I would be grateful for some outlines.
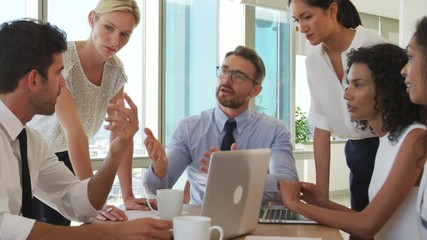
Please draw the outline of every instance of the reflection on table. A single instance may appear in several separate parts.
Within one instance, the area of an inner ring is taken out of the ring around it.
[[[320,238],[323,240],[344,240],[339,230],[321,225],[305,224],[258,224],[258,225],[254,232],[248,234],[248,235],[263,236],[271,236],[294,237],[299,237]],[[131,210],[126,212],[129,220],[147,217],[158,218],[157,211],[143,211]],[[182,215],[199,215],[200,211],[200,206],[184,205]],[[243,236],[232,239],[235,240],[244,240],[246,236]]]

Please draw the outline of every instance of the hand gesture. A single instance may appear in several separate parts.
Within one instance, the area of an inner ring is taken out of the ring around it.
[[[199,159],[201,160],[198,160],[202,163],[202,167],[199,169],[203,172],[207,174],[208,172],[209,164],[209,160],[211,156],[212,152],[218,151],[220,150],[216,147],[212,147],[211,146],[210,151],[206,151],[202,154],[205,156]],[[237,150],[237,144],[235,143],[234,142],[231,146],[230,150]]]
[[[116,104],[110,103],[107,108],[116,112],[113,116],[109,116],[105,118],[105,121],[109,122],[109,124],[105,126],[105,129],[109,130],[115,133],[117,137],[112,141],[110,148],[110,154],[123,154],[130,141],[133,141],[133,137],[139,128],[139,124],[137,115],[138,113],[137,107],[128,95],[125,92],[124,97],[130,108],[125,107],[123,99],[118,100]]]
[[[153,171],[157,177],[162,178],[166,175],[167,171],[168,163],[165,151],[163,147],[160,143],[154,136],[152,132],[149,128],[145,128],[144,131],[146,135],[146,140],[145,138],[144,144],[147,150],[149,156],[152,161],[152,167]]]

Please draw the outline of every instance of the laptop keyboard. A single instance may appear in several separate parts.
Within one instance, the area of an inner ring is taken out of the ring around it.
[[[261,208],[258,221],[260,222],[258,223],[288,223],[309,224],[317,224],[317,222],[311,220],[289,209],[282,207],[276,207],[272,206],[272,207]]]
[[[260,212],[260,219],[263,215],[265,220],[280,220],[293,219],[296,217],[294,212],[284,208],[279,208],[281,209],[262,209]],[[265,212],[265,216],[264,214]]]

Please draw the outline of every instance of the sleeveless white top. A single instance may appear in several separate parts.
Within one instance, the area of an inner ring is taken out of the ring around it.
[[[417,217],[420,222],[422,227],[423,239],[427,239],[427,160],[424,166],[424,167],[424,169],[422,179],[420,185],[417,201],[416,206],[416,210],[418,215]]]
[[[395,211],[391,217],[383,227],[375,236],[375,240],[396,240],[409,239],[413,240],[422,239],[421,235],[421,231],[418,214],[417,215],[415,206],[419,187],[413,187],[409,193],[409,194],[403,202]],[[369,199],[371,202],[383,185],[393,165],[400,147],[407,135],[412,129],[419,128],[425,129],[425,125],[414,123],[404,129],[398,139],[398,142],[390,142],[388,138],[388,134],[380,138],[380,144],[377,152],[373,174],[369,187]]]
[[[101,86],[97,86],[89,81],[83,71],[76,47],[75,42],[68,42],[68,49],[64,54],[64,68],[62,72],[64,78],[66,82],[66,86],[71,93],[84,130],[89,139],[98,132],[104,121],[107,111],[108,102],[123,88],[127,78],[123,65],[120,59],[114,55],[105,61],[102,79]],[[55,114],[48,116],[36,115],[27,125],[38,130],[54,152],[61,152],[67,150],[67,145],[64,131],[63,131]]]

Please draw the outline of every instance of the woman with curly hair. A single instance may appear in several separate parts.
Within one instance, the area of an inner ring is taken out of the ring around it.
[[[373,170],[375,158],[380,139],[369,131],[369,127],[359,128],[356,122],[352,122],[349,115],[342,97],[347,86],[346,77],[347,68],[346,64],[348,53],[353,49],[357,49],[361,47],[367,47],[386,42],[381,36],[363,27],[357,10],[350,0],[288,0],[288,4],[292,17],[298,26],[299,30],[313,47],[305,60],[308,85],[310,90],[311,102],[308,116],[310,123],[314,128],[313,139],[314,158],[316,173],[316,183],[325,196],[329,196],[329,186],[331,147],[331,136],[339,136],[347,139],[345,146],[345,159],[350,171],[349,181],[350,197],[350,202],[352,209],[359,211],[363,210],[369,202],[368,193],[368,188]]]
[[[424,105],[424,113],[423,118],[424,122],[427,122],[426,114],[427,110],[427,36],[427,17],[423,17],[418,22],[416,26],[416,30],[407,47],[408,56],[409,60],[405,67],[402,70],[402,74],[405,78],[406,89],[412,102],[419,104]],[[424,171],[420,186],[417,203],[416,204],[416,209],[419,215],[419,218],[423,228],[424,239],[427,239],[427,171],[425,170]],[[426,169],[425,165],[424,169]]]
[[[411,102],[405,91],[404,79],[400,72],[407,62],[406,52],[399,47],[391,44],[382,44],[367,48],[361,48],[350,53],[348,57],[348,79],[349,85],[344,95],[351,118],[356,121],[367,121],[371,131],[379,137],[380,141],[372,177],[369,188],[369,198],[370,202],[364,210],[357,212],[327,199],[314,184],[296,182],[280,181],[279,185],[283,204],[289,208],[302,214],[322,224],[341,229],[351,234],[352,237],[367,239],[371,238],[392,240],[397,239],[421,239],[421,229],[414,206],[416,202],[419,182],[425,158],[425,126],[419,123],[421,119],[420,114],[422,107]]]

